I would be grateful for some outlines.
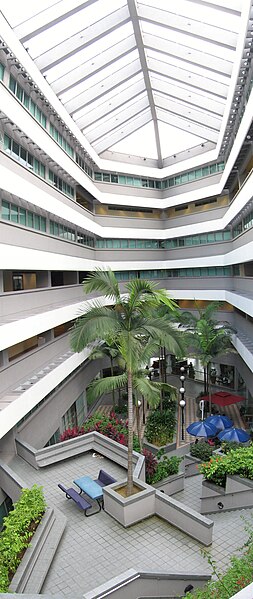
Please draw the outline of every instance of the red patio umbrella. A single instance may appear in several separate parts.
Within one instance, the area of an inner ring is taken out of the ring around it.
[[[245,397],[239,396],[240,395],[235,395],[230,392],[224,391],[219,391],[212,394],[211,395],[211,402],[217,405],[221,406],[225,406],[233,404],[245,400]],[[205,401],[209,401],[209,396],[204,396],[200,398]]]

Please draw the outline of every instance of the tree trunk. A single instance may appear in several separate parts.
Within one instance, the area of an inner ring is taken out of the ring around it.
[[[164,382],[163,362],[163,348],[160,344],[159,355],[159,377],[161,382]],[[162,413],[163,409],[163,405],[164,393],[163,388],[160,393],[160,410]]]
[[[113,412],[115,409],[115,391],[113,388],[112,394],[113,408]],[[112,358],[110,358],[111,366],[111,376],[114,376],[114,373],[113,362]]]
[[[207,370],[205,366],[204,367],[204,392],[206,395],[208,391],[207,384]]]
[[[207,366],[207,385],[209,401],[209,415],[211,415],[212,411],[212,406],[211,393],[210,376],[210,363],[208,363]]]
[[[167,383],[167,360],[166,347],[164,347],[164,382]]]
[[[132,378],[132,374],[129,370],[127,374],[128,376],[128,461],[127,484],[127,496],[132,495],[133,491],[133,399]]]
[[[140,417],[140,410],[138,402],[138,398],[136,401],[136,415],[137,427],[138,439],[140,447],[140,451],[142,452],[142,443],[141,434]]]

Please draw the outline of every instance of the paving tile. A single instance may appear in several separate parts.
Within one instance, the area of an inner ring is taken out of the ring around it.
[[[36,483],[43,486],[48,505],[54,505],[67,516],[67,525],[62,540],[43,586],[42,593],[57,596],[61,595],[69,599],[81,599],[83,594],[130,568],[167,572],[210,572],[210,567],[201,553],[202,545],[182,532],[155,516],[126,530],[103,512],[86,519],[73,503],[67,501],[57,486],[58,481],[70,486],[77,475],[88,474],[93,478],[97,477],[98,471],[102,467],[118,480],[125,479],[125,470],[106,459],[100,460],[92,457],[91,452],[37,471],[17,457],[12,461],[11,467],[25,482],[28,486]],[[210,515],[214,523],[213,545],[207,550],[222,571],[228,563],[230,556],[242,546],[247,536],[244,529],[245,524],[241,517],[241,513],[248,519],[253,510],[243,510]],[[185,490],[177,494],[175,498],[191,508],[197,509],[200,504],[201,486],[201,476],[196,476],[185,480]]]

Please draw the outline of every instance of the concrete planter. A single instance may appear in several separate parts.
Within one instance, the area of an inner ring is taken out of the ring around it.
[[[171,475],[168,477],[158,482],[153,484],[154,487],[159,490],[162,491],[168,495],[171,496],[183,490],[184,488],[184,472],[179,472],[179,473]]]
[[[144,448],[150,451],[155,455],[161,450],[164,450],[165,455],[166,454],[171,452],[175,450],[176,448],[176,440],[174,437],[173,442],[167,444],[163,446],[159,446],[159,447],[153,444],[148,442],[144,436],[143,441],[143,448]]]
[[[228,475],[225,488],[209,482],[210,481],[203,480],[202,485],[201,508],[201,514],[214,513],[222,510],[225,511],[253,507],[253,481],[239,476],[232,476]]]
[[[137,479],[134,479],[135,486],[139,487],[140,492],[126,498],[121,496],[117,491],[119,489],[124,485],[125,481],[120,483],[115,483],[103,489],[104,495],[104,507],[105,511],[126,528],[138,522],[151,516],[155,513],[155,489],[151,486]]]
[[[35,594],[40,592],[48,571],[50,567],[64,531],[67,521],[64,515],[57,509],[47,508],[47,509],[36,531],[12,580],[9,588],[9,592],[14,593],[27,593]]]
[[[195,476],[199,474],[198,467],[202,462],[200,459],[193,456],[189,453],[185,455],[185,477]]]

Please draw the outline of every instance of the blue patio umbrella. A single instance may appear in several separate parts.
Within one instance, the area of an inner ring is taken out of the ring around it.
[[[187,427],[186,431],[190,434],[197,437],[203,437],[207,438],[210,437],[214,437],[218,434],[218,429],[212,424],[210,424],[205,421],[198,421],[193,423],[192,423]]]
[[[231,427],[231,428],[223,430],[218,434],[218,438],[222,441],[231,441],[235,442],[242,443],[246,442],[250,440],[250,436],[244,429],[233,427]]]
[[[205,422],[214,425],[218,430],[219,431],[233,427],[233,421],[228,418],[227,416],[217,415],[213,415],[205,419]]]

